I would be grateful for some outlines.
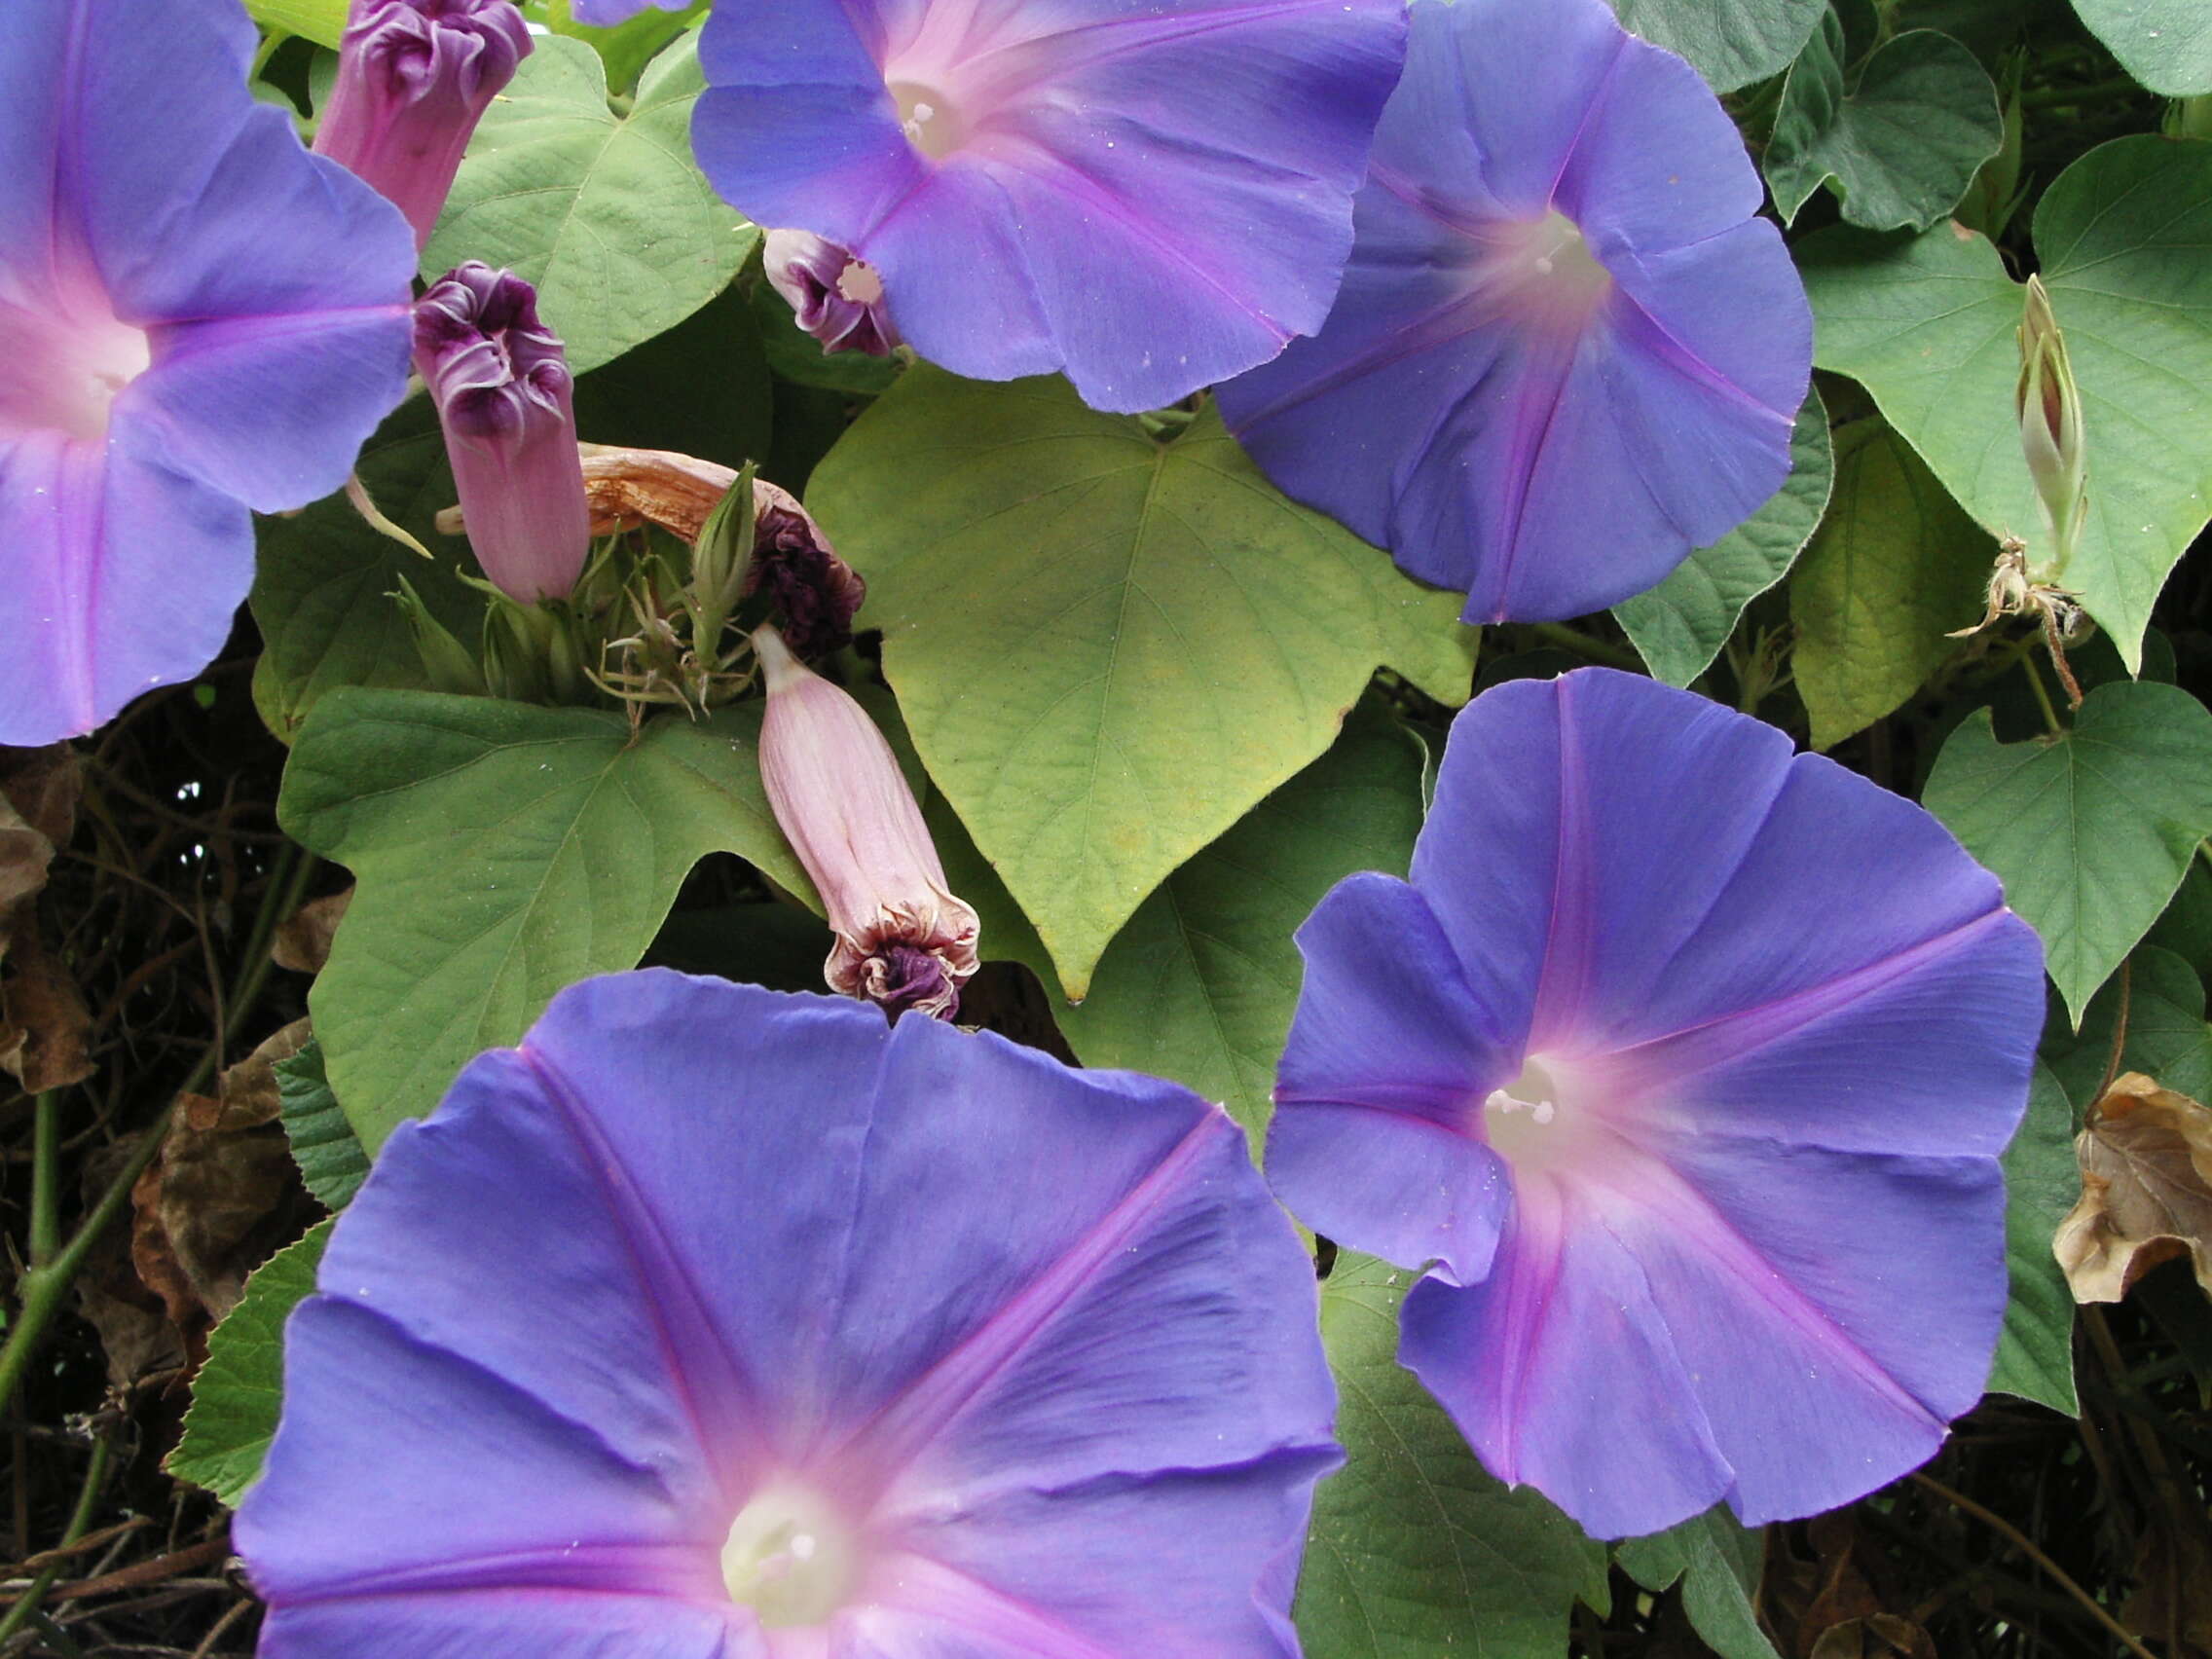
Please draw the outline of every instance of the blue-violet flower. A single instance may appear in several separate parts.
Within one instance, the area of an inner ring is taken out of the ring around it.
[[[710,87],[696,108],[692,142],[719,192],[756,223],[813,233],[875,273],[906,344],[960,375],[996,380],[1063,370],[1088,403],[1117,412],[1158,407],[1273,356],[1292,336],[1315,332],[1329,313],[1351,242],[1351,204],[1382,103],[1402,68],[1406,28],[1402,0],[1165,0],[1142,6],[1113,0],[789,0],[772,7],[719,6],[702,35],[701,62]]]
[[[11,0],[0,63],[0,745],[39,745],[94,729],[148,687],[190,679],[220,650],[253,575],[252,511],[293,509],[342,487],[361,444],[405,392],[412,243],[399,213],[338,166],[306,153],[282,111],[256,102],[245,85],[256,34],[237,0]]]
[[[1127,1073],[1075,1070],[999,1039],[838,1001],[649,971],[588,981],[561,994],[520,1046],[473,1060],[433,1118],[401,1125],[331,1235],[318,1285],[288,1324],[284,1417],[233,1534],[270,1609],[261,1641],[267,1659],[353,1659],[372,1654],[567,1659],[612,1655],[743,1659],[1050,1654],[1070,1659],[1296,1659],[1287,1607],[1314,1482],[1337,1461],[1309,1260],[1254,1171],[1235,1123],[1180,1088]]]
[[[1655,585],[1695,547],[1713,543],[1755,510],[1787,478],[1791,425],[1808,385],[1812,339],[1810,309],[1778,230],[1756,215],[1764,191],[1734,125],[1687,63],[1622,31],[1604,0],[1415,0],[1408,68],[1381,122],[1343,292],[1325,329],[1220,391],[1227,423],[1275,484],[1391,552],[1411,574],[1468,593],[1467,620],[1547,620],[1594,611]]]
[[[1267,1154],[1269,1179],[1300,1220],[1341,1243],[1426,1272],[1404,1302],[1401,1353],[1497,1476],[1536,1486],[1599,1537],[1655,1532],[1723,1500],[1749,1525],[1849,1503],[1925,1461],[1983,1390],[2008,1296],[2002,1153],[2022,1113],[2044,1011],[2041,946],[1985,872],[1931,815],[1750,719],[1687,692],[1609,670],[1493,687],[1456,719],[1407,883],[1369,873],[1340,883],[1298,934],[1308,972],[1279,1073]]]

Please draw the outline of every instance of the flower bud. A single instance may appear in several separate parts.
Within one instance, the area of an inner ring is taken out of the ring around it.
[[[398,573],[398,589],[390,595],[405,616],[431,688],[448,694],[483,695],[486,679],[476,660],[443,623],[428,609],[403,573]]]
[[[313,150],[342,164],[401,208],[415,230],[418,249],[427,242],[477,122],[494,96],[507,84],[534,45],[521,14],[510,0],[352,0],[334,89],[318,120]]]
[[[590,519],[574,430],[571,379],[559,339],[539,322],[533,286],[509,273],[469,261],[427,290],[415,311],[415,362],[439,410],[467,535],[487,574],[504,593],[525,604],[570,594],[590,552]]]
[[[948,1019],[957,1009],[959,988],[977,971],[977,917],[950,892],[927,827],[886,740],[855,699],[797,661],[773,627],[762,627],[753,637],[769,693],[760,737],[760,772],[775,817],[822,896],[836,940],[824,972],[832,990],[876,1002],[896,1014],[911,1009]]]
[[[854,350],[882,358],[902,342],[891,319],[880,275],[866,263],[853,259],[846,249],[805,231],[775,230],[766,234],[763,266],[769,282],[793,308],[798,326],[821,343],[826,354]]]
[[[2086,452],[2081,397],[2069,362],[2064,340],[2040,278],[2031,276],[2026,286],[2023,320],[2018,331],[2022,366],[2015,393],[2025,458],[2052,536],[2051,558],[2039,568],[2039,579],[2055,579],[2064,570],[2081,534],[2086,511]]]

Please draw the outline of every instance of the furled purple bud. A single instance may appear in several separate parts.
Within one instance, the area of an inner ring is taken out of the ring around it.
[[[523,603],[565,596],[572,589],[590,551],[590,518],[574,429],[571,379],[560,340],[538,319],[534,287],[512,274],[471,261],[447,274],[419,300],[415,313],[415,364],[438,407],[468,537],[487,574],[504,593]]]
[[[826,353],[856,350],[881,358],[903,342],[890,316],[882,280],[873,267],[853,258],[847,250],[811,233],[777,229],[766,234],[763,266],[769,282],[793,307],[798,326],[821,343]]]
[[[426,243],[480,116],[534,48],[525,21],[512,0],[352,0],[334,89],[318,120],[313,149],[347,166],[401,208],[415,230],[418,249]]]
[[[2081,395],[2071,368],[2063,336],[2041,279],[2031,276],[2026,285],[2023,319],[2018,331],[2022,367],[2016,388],[2016,410],[2020,421],[2024,454],[2051,535],[2049,559],[2037,562],[2037,574],[2044,579],[2055,579],[2064,571],[2083,528],[2087,504],[2085,436]]]
[[[816,661],[852,643],[852,620],[866,598],[866,580],[840,559],[812,518],[792,495],[762,480],[754,484],[755,533],[753,559],[747,572],[746,593],[766,595],[787,646],[803,660]]]
[[[824,972],[835,991],[876,1002],[894,1013],[912,1010],[949,1019],[957,1009],[959,989],[977,969],[977,916],[950,892],[927,826],[887,741],[854,698],[799,662],[772,626],[752,636],[768,686],[760,742],[760,774],[777,821],[821,894],[836,940]]]

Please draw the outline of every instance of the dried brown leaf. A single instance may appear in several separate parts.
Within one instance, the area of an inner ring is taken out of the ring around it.
[[[92,1074],[89,1053],[92,1017],[76,983],[47,948],[32,925],[26,925],[13,942],[7,978],[0,986],[0,1066],[17,1077],[25,1090],[34,1093],[70,1086]]]
[[[66,742],[38,749],[0,749],[0,793],[23,822],[57,847],[71,839],[77,806],[82,791],[82,773],[75,751]]]
[[[273,942],[272,957],[277,967],[311,975],[320,973],[329,955],[333,936],[350,903],[354,889],[350,887],[308,903],[278,926]]]
[[[56,850],[72,835],[82,778],[74,752],[65,744],[33,750],[0,749],[0,959],[6,959],[7,978],[0,986],[0,1064],[33,1093],[67,1086],[89,1076],[90,1014],[72,977],[45,946],[38,932],[37,901]]]
[[[2175,1256],[2190,1255],[2199,1284],[2212,1293],[2212,1111],[2137,1072],[2120,1076],[2090,1111],[2087,1127],[2077,1137],[2076,1150],[2083,1180],[2082,1198],[2057,1230],[2052,1248],[2078,1302],[2118,1302],[2147,1270]]]
[[[120,1230],[110,1230],[96,1242],[75,1283],[80,1314],[96,1330],[106,1359],[109,1383],[118,1391],[127,1392],[145,1382],[171,1378],[187,1366],[185,1343],[160,1296],[149,1290],[134,1266],[130,1238]],[[85,1161],[81,1181],[87,1207],[95,1201],[131,1153],[125,1142],[93,1153]]]
[[[248,1273],[299,1231],[312,1209],[278,1120],[280,1105],[273,1065],[298,1051],[311,1035],[304,1018],[273,1034],[249,1056],[224,1072],[215,1096],[181,1094],[162,1154],[134,1187],[131,1254],[139,1278],[162,1302],[197,1358],[209,1328],[236,1305]]]
[[[25,820],[5,796],[0,794],[0,953],[4,953],[14,913],[43,888],[55,849],[51,839]]]
[[[2186,1659],[2212,1651],[2212,1533],[2200,1518],[2178,1509],[2165,1513],[2142,1533],[2132,1572],[2137,1584],[2119,1610],[2120,1621],[2136,1637],[2164,1643],[2178,1638],[2171,1649],[2172,1659]]]

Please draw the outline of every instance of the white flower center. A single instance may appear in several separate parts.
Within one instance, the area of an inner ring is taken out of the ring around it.
[[[1521,1074],[1507,1086],[1493,1090],[1485,1099],[1481,1125],[1488,1145],[1511,1164],[1517,1176],[1542,1174],[1571,1166],[1586,1168],[1612,1161],[1621,1145],[1595,1105],[1592,1088],[1562,1060],[1530,1055]]]
[[[902,128],[910,143],[932,160],[942,160],[962,146],[968,135],[968,126],[950,95],[938,88],[908,81],[892,80],[887,87],[896,101]]]
[[[26,308],[0,303],[0,436],[19,436],[42,430],[58,431],[75,440],[97,441],[105,436],[115,396],[151,364],[151,347],[147,332],[115,318],[104,307]]]
[[[1516,312],[1528,322],[1572,330],[1584,325],[1611,292],[1614,279],[1594,254],[1576,224],[1556,209],[1538,220],[1514,225],[1484,259],[1484,280],[1506,291]]]
[[[872,305],[881,302],[884,296],[884,289],[880,276],[874,269],[864,261],[852,260],[840,272],[835,284],[837,293],[846,300],[860,305]]]
[[[860,1540],[853,1527],[826,1499],[805,1488],[788,1485],[764,1487],[750,1499],[732,1524],[720,1555],[723,1582],[731,1600],[752,1606],[764,1628],[823,1624],[846,1603],[857,1586],[862,1566]]]

